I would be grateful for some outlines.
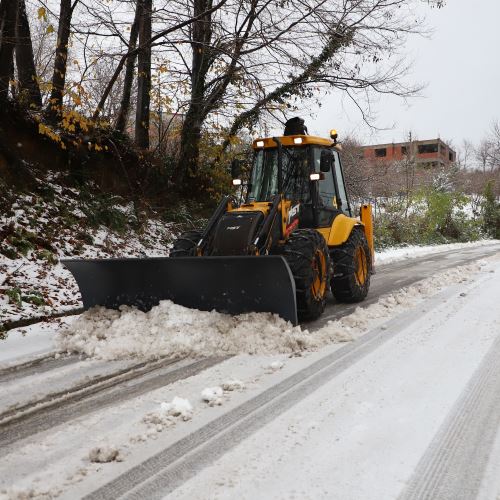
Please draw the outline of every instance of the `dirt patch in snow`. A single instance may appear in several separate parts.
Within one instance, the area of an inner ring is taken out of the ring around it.
[[[222,385],[222,389],[227,392],[246,389],[245,388],[245,383],[237,379],[232,379],[225,381]]]
[[[30,500],[34,499],[41,500],[51,500],[59,496],[61,492],[59,489],[44,489],[32,488],[24,489],[10,488],[12,489],[4,490],[0,491],[0,500]]]
[[[122,461],[122,458],[118,449],[107,445],[103,446],[96,447],[90,450],[89,454],[89,458],[90,462],[97,463],[107,463],[115,461]]]
[[[57,340],[59,349],[64,352],[84,354],[94,358],[110,360],[132,358],[152,359],[164,356],[170,357],[189,356],[195,357],[217,355],[291,353],[318,349],[328,344],[349,341],[401,311],[410,308],[423,299],[438,292],[443,287],[466,280],[481,268],[479,263],[455,268],[381,298],[377,303],[364,308],[359,307],[351,314],[338,320],[332,321],[319,330],[311,333],[294,326],[275,315],[264,313],[251,313],[232,317],[216,312],[204,312],[183,307],[168,301],[163,301],[147,313],[128,307],[122,307],[120,311],[97,308],[87,311],[66,329],[60,331]]]

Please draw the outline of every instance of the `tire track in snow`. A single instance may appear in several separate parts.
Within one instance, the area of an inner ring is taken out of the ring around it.
[[[500,335],[494,343],[475,372],[419,463],[407,488],[402,494],[399,500],[468,500],[477,498],[483,477],[500,423],[500,371],[498,367],[500,356]]]
[[[79,357],[74,355],[55,358],[55,352],[47,355],[18,364],[16,364],[0,369],[0,383],[4,383],[13,380],[17,380],[32,375],[42,373],[74,363],[79,361]]]
[[[208,368],[223,361],[227,357],[214,357],[195,360],[180,359],[165,359],[152,363],[145,363],[138,369],[134,367],[101,378],[97,384],[94,380],[77,390],[72,390],[68,396],[68,391],[47,397],[49,399],[36,402],[9,414],[4,414],[5,421],[0,422],[0,457],[10,453],[9,446],[18,441],[93,412],[122,402],[188,377],[195,375]]]
[[[84,379],[78,384],[74,386],[66,388],[60,391],[50,393],[36,400],[29,401],[28,403],[20,404],[0,413],[0,427],[4,424],[18,419],[22,419],[34,412],[38,411],[42,408],[54,407],[65,401],[68,401],[73,396],[82,396],[94,394],[99,391],[127,381],[135,377],[139,377],[157,369],[167,366],[182,359],[161,359],[151,362],[143,362],[120,369],[111,373],[94,377],[90,379]]]
[[[93,500],[114,498],[143,499],[162,498],[209,465],[235,446],[308,396],[313,392],[394,337],[411,322],[420,318],[422,311],[418,308],[402,314],[379,326],[356,341],[341,348],[317,361],[211,422],[136,466],[130,469],[85,497],[86,500]],[[453,295],[453,289],[448,289],[425,301],[426,312],[441,305],[444,298]]]

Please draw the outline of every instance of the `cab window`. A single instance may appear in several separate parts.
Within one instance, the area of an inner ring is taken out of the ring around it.
[[[310,193],[308,181],[308,150],[305,148],[283,148],[283,188],[285,197],[292,200],[306,203],[310,202]],[[278,156],[276,147],[271,149],[260,150],[255,154],[253,167],[250,182],[250,189],[247,197],[248,202],[261,201],[270,201],[274,195],[278,193]]]
[[[341,209],[346,215],[351,216],[350,207],[348,201],[343,174],[342,172],[341,165],[340,157],[338,152],[334,150],[333,152],[334,156],[334,169],[337,182],[338,189],[339,191],[338,195],[341,202]]]
[[[319,200],[322,205],[326,207],[330,207],[335,208],[337,207],[336,203],[335,190],[332,172],[328,172],[330,173],[325,173],[325,179],[318,181],[319,196]],[[314,171],[320,173],[320,164],[321,152],[324,148],[314,147],[313,151]]]

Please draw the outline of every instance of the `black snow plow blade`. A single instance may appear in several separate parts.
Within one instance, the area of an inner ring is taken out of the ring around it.
[[[85,310],[97,305],[115,309],[122,305],[135,306],[144,311],[148,311],[162,300],[170,300],[182,306],[208,311],[214,309],[220,312],[235,315],[248,312],[272,312],[297,325],[297,313],[294,281],[289,267],[284,258],[280,256],[232,256],[222,257],[142,258],[81,260],[67,259],[61,261],[71,272],[75,278],[79,287]]]

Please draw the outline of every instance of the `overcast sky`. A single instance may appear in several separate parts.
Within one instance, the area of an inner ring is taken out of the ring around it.
[[[372,109],[376,112],[375,126],[391,130],[373,131],[362,120],[359,111],[339,94],[328,96],[322,108],[315,111],[313,117],[306,118],[310,133],[325,135],[330,128],[337,128],[340,135],[353,132],[366,144],[403,141],[411,130],[417,139],[429,139],[437,137],[451,141],[458,147],[465,137],[476,143],[484,136],[493,120],[500,120],[500,0],[448,0],[444,9],[426,9],[428,24],[434,31],[430,39],[415,36],[410,39],[407,45],[408,55],[414,62],[409,81],[427,84],[420,97],[412,98],[407,105],[401,98],[385,97],[378,99]]]

